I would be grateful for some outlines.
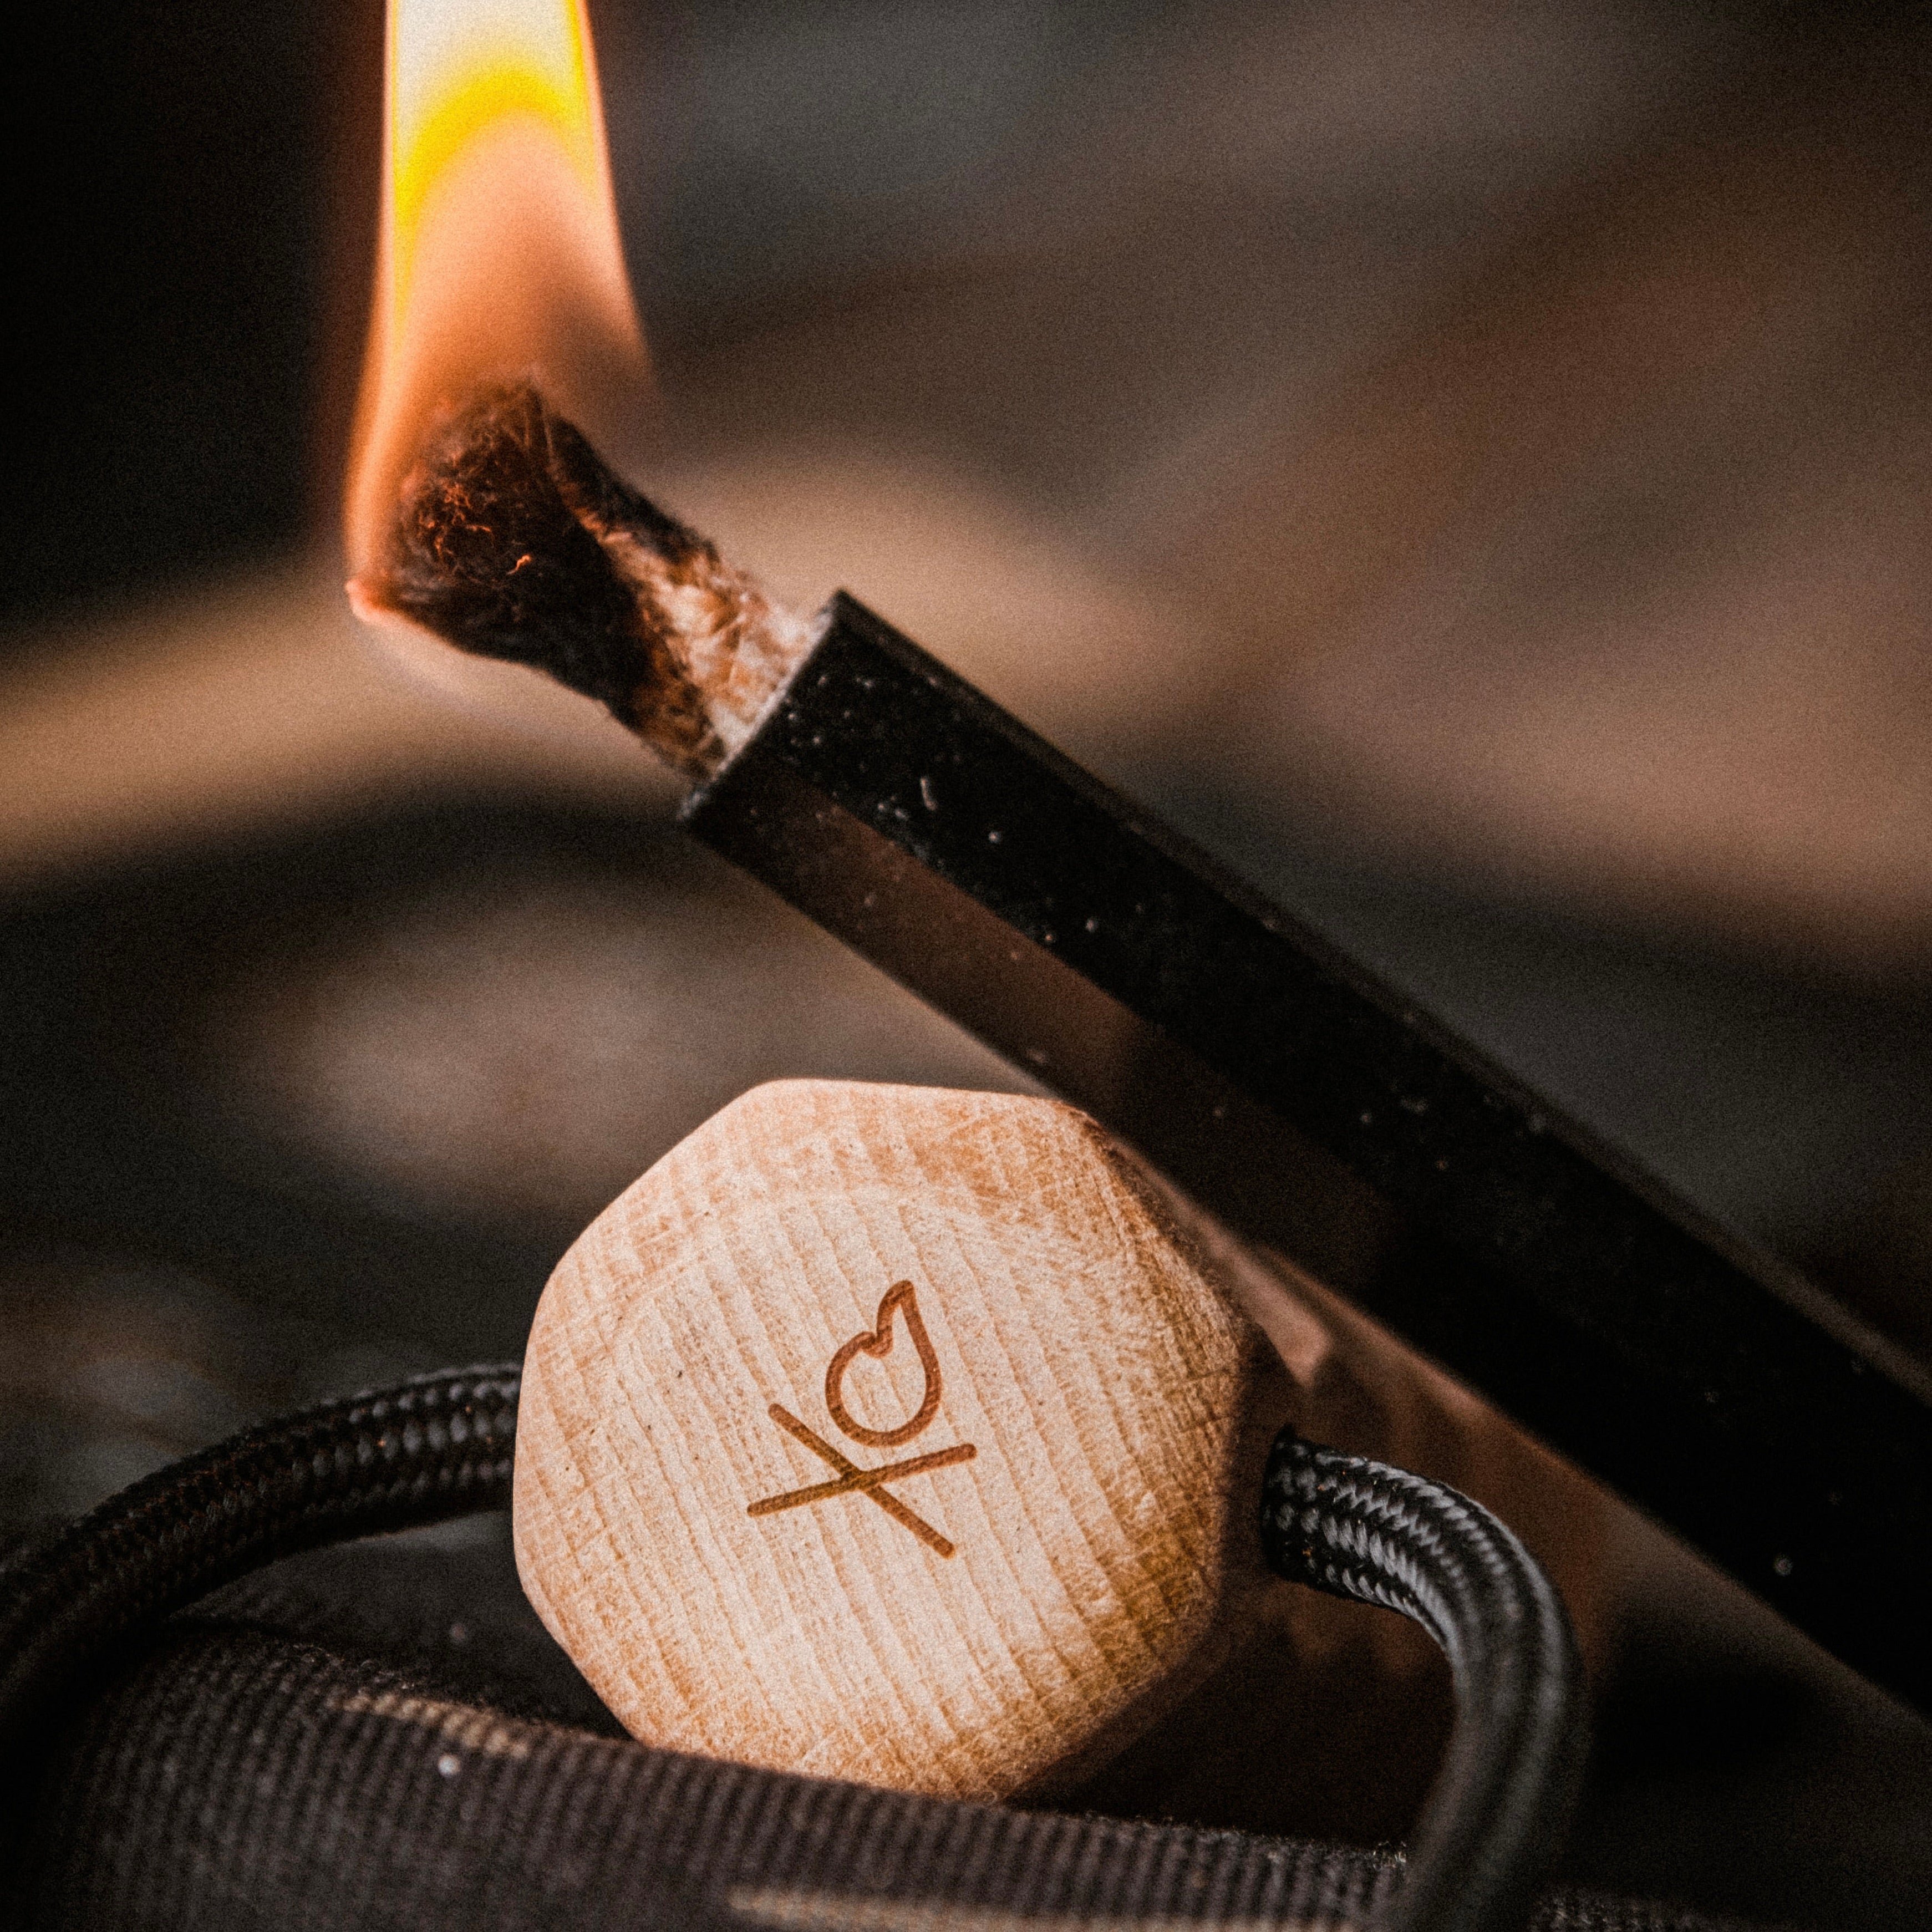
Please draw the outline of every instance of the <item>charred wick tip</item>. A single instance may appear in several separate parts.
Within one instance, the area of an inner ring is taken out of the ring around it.
[[[676,640],[673,615],[652,592],[693,573],[708,580],[719,568],[711,546],[618,479],[575,427],[553,412],[533,386],[520,382],[481,390],[442,424],[404,480],[388,557],[357,586],[362,600],[406,617],[466,652],[535,667],[599,703],[675,762],[701,775],[722,756],[701,692],[693,687]]]

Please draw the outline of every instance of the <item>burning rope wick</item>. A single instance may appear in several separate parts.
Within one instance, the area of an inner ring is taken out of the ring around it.
[[[440,426],[404,479],[388,557],[351,588],[359,609],[400,614],[468,652],[534,666],[598,702],[690,778],[706,778],[742,744],[816,638],[814,626],[771,600],[749,577],[725,562],[710,543],[660,510],[614,475],[578,429],[551,411],[532,386],[516,384],[484,389]]]

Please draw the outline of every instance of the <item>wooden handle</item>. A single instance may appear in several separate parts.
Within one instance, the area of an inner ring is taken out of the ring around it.
[[[515,1552],[526,1590],[548,1626],[627,1728],[651,1743],[949,1796],[999,1797],[1090,1763],[1128,1736],[1186,1682],[1249,1563],[1254,1468],[1244,1428],[1258,1343],[1216,1268],[1176,1226],[1144,1177],[1090,1120],[1051,1100],[926,1089],[798,1081],[761,1087],[734,1102],[662,1160],[592,1225],[557,1268],[539,1306],[528,1352],[514,1480]]]

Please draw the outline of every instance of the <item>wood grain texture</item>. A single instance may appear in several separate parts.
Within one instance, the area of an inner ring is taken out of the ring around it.
[[[1047,1100],[926,1089],[795,1081],[754,1089],[676,1148],[595,1222],[562,1262],[543,1296],[529,1346],[514,1484],[514,1537],[524,1586],[544,1622],[623,1724],[646,1741],[769,1766],[958,1796],[1003,1796],[1102,1754],[1186,1679],[1246,1562],[1250,1508],[1231,1502],[1258,1343],[1215,1270],[1122,1154],[1084,1115]]]

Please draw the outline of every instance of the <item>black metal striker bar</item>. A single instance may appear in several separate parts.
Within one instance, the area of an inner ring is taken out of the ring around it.
[[[1740,1252],[1525,1091],[1072,764],[862,607],[840,596],[822,639],[754,737],[685,807],[687,826],[932,1004],[1103,1123],[1223,1220],[1330,1283],[1574,1461],[1662,1521],[1854,1668],[1931,1712],[1932,1406],[1911,1373],[1802,1286]]]

